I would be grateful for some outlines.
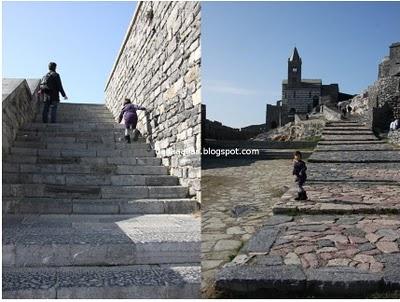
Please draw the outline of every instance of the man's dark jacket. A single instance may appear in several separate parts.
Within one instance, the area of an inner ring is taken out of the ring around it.
[[[49,71],[50,76],[49,77],[47,81],[50,91],[49,91],[44,94],[47,102],[47,100],[49,100],[53,102],[59,102],[60,100],[59,96],[60,92],[63,97],[67,96],[66,95],[62,86],[60,75],[57,72],[53,71]]]

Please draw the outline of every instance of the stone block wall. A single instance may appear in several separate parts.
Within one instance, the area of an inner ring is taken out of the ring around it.
[[[394,143],[392,144],[396,144],[400,146],[400,129],[396,130],[393,130],[389,131],[388,136],[389,142]]]
[[[24,124],[33,120],[38,110],[39,106],[38,88],[40,80],[32,79],[27,80],[23,79],[14,79],[4,78],[2,86],[3,91],[2,100],[2,148],[3,156],[7,155],[14,140],[15,140],[18,129]]]
[[[106,105],[116,118],[119,115],[124,98],[128,97],[134,102],[147,108],[147,113],[139,111],[138,130],[145,136],[152,145],[165,166],[169,167],[172,175],[179,177],[181,185],[188,186],[191,195],[196,195],[200,199],[200,189],[201,167],[200,159],[201,141],[201,98],[200,65],[201,61],[200,38],[200,2],[138,2],[136,10],[107,83],[105,91]]]

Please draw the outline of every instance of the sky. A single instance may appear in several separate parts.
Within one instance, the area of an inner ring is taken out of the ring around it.
[[[67,102],[90,103],[104,103],[104,93],[105,85],[122,43],[135,10],[136,2],[63,2],[2,2],[3,10],[3,43],[2,47],[3,55],[3,78],[41,78],[48,70],[48,64],[51,60],[57,63],[57,70],[60,74],[65,92],[69,98]]]
[[[341,92],[353,94],[359,93],[376,80],[378,65],[384,56],[388,55],[390,44],[400,40],[400,2],[348,2],[304,3],[284,2],[278,3],[246,2],[202,2],[202,100],[207,106],[207,119],[217,120],[228,126],[237,127],[265,123],[265,112],[266,104],[274,104],[281,99],[281,81],[287,78],[287,61],[296,45],[302,60],[302,78],[321,78],[324,84],[338,83]]]

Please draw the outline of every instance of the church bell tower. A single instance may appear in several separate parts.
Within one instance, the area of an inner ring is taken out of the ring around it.
[[[302,62],[296,47],[295,47],[291,56],[288,60],[288,86],[291,87],[295,87],[300,85],[301,83],[301,68]]]

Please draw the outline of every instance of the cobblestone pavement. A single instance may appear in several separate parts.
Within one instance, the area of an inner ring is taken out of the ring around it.
[[[227,166],[202,170],[202,289],[204,297],[213,297],[213,285],[216,271],[233,258],[241,247],[272,213],[272,206],[279,196],[285,191],[285,187],[292,182],[291,167],[291,160],[248,161],[244,160],[224,160]],[[233,164],[236,166],[228,166]]]
[[[309,197],[308,201],[295,201],[295,190],[290,189],[278,200],[273,209],[275,215],[263,221],[263,225],[241,250],[236,258],[220,270],[216,278],[216,289],[228,295],[249,297],[253,296],[268,297],[280,295],[287,296],[321,296],[364,297],[369,294],[384,291],[400,290],[400,197],[399,158],[398,151],[386,151],[394,149],[391,145],[378,141],[383,146],[382,150],[338,152],[342,148],[355,148],[374,146],[376,142],[370,140],[369,134],[363,137],[356,132],[366,132],[359,123],[330,123],[329,128],[350,126],[345,131],[353,131],[356,141],[349,139],[349,134],[325,135],[309,159],[317,162],[309,164],[309,179],[305,188]],[[318,151],[322,145],[335,145],[335,150]],[[393,163],[383,162],[392,159]]]

